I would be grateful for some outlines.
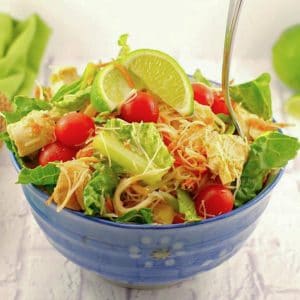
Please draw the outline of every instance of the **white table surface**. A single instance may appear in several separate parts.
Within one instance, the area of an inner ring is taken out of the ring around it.
[[[0,153],[0,299],[7,300],[13,299],[40,300],[56,299],[61,300],[69,299],[132,300],[151,300],[244,299],[300,299],[300,157],[288,166],[279,186],[275,189],[270,202],[256,230],[236,255],[215,269],[199,275],[194,278],[171,287],[157,290],[136,290],[119,287],[109,283],[92,273],[80,268],[59,254],[48,242],[38,227],[31,214],[20,187],[14,183],[16,179],[16,174],[9,160],[7,151],[2,147]],[[268,61],[240,61],[233,71],[237,79],[243,80],[262,71],[271,69]],[[280,99],[286,98],[289,93],[275,79],[272,84],[274,103],[274,112],[277,119],[283,121],[296,121],[287,117],[282,111],[282,103]],[[215,63],[202,61],[201,66],[211,78],[215,78],[217,69]],[[299,122],[296,127],[289,129],[289,133],[300,137]],[[191,62],[185,66],[189,70],[195,65]],[[43,73],[41,78],[46,77]]]

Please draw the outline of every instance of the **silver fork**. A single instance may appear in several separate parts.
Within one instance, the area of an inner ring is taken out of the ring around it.
[[[244,139],[244,134],[242,129],[236,117],[236,115],[231,104],[229,90],[229,78],[230,72],[231,54],[235,35],[237,23],[243,0],[230,0],[227,19],[226,31],[225,36],[223,57],[222,74],[222,91],[224,95],[226,105],[227,105],[229,112],[235,127],[239,135]]]

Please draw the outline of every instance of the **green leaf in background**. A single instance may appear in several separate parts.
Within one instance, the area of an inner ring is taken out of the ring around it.
[[[209,80],[205,78],[200,70],[201,69],[196,69],[195,73],[193,74],[193,78],[194,78],[196,82],[198,82],[206,84],[207,86],[211,86],[211,84]]]
[[[10,99],[17,94],[28,95],[31,91],[36,77],[39,70],[40,63],[50,35],[51,30],[38,15],[33,15],[24,21],[18,21],[5,14],[0,14],[0,26],[1,30],[0,37],[0,91],[6,95]]]
[[[248,159],[244,167],[241,178],[241,184],[235,198],[235,205],[240,206],[255,197],[257,193],[262,189],[266,177],[272,170],[284,167],[287,163],[297,155],[297,152],[300,148],[300,144],[297,138],[287,136],[279,132],[269,132],[256,139],[251,145]]]
[[[150,208],[143,208],[138,211],[136,210],[132,210],[122,216],[115,219],[114,220],[115,222],[124,223],[130,223],[145,224],[149,224],[153,223],[153,219],[152,212]]]
[[[55,185],[57,182],[60,173],[60,169],[54,164],[50,163],[44,166],[39,166],[33,169],[27,168],[26,167],[22,169],[21,170],[19,174],[17,183],[21,184],[25,184],[46,185]]]
[[[230,89],[230,95],[235,102],[240,103],[244,108],[250,112],[259,116],[266,120],[270,120],[272,117],[272,107],[270,87],[270,76],[268,73],[264,73],[252,81],[237,85],[231,86]]]
[[[180,189],[177,190],[177,195],[179,207],[179,212],[185,215],[185,220],[188,221],[192,222],[193,221],[199,221],[201,220],[197,214],[193,200],[187,192]]]
[[[84,198],[85,214],[90,215],[102,215],[104,210],[105,198],[109,196],[113,196],[114,191],[119,181],[119,177],[115,171],[115,168],[111,168],[104,164],[100,163],[95,166],[96,170],[92,175],[91,179],[86,186],[83,193]]]
[[[47,102],[43,100],[36,99],[23,96],[15,96],[13,100],[15,111],[11,112],[1,112],[1,114],[6,120],[7,124],[13,123],[18,121],[25,116],[30,112],[33,110],[47,110],[51,109],[52,105]]]

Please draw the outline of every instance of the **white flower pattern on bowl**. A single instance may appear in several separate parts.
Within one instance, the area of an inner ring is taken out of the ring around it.
[[[176,258],[177,258],[186,254],[186,252],[184,249],[184,242],[175,240],[177,241],[172,242],[172,237],[168,236],[161,237],[158,241],[154,241],[150,236],[144,236],[139,240],[143,247],[139,247],[135,245],[130,246],[128,250],[129,252],[129,257],[133,259],[138,260],[143,264],[145,268],[152,268],[153,266],[163,264],[168,267],[174,266],[176,263]]]

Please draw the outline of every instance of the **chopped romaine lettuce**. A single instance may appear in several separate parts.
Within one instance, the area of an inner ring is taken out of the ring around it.
[[[115,168],[112,168],[102,163],[95,165],[96,169],[92,175],[92,177],[84,189],[83,195],[84,199],[85,213],[88,215],[103,215],[104,211],[104,205],[106,197],[112,197],[115,189],[119,181],[119,177],[115,171]]]
[[[22,168],[19,174],[17,183],[24,184],[47,185],[45,186],[51,185],[55,185],[57,182],[60,173],[60,169],[54,164],[50,163],[45,166],[39,166],[33,169],[27,168],[26,167]]]
[[[193,74],[193,78],[194,78],[196,82],[203,83],[208,86],[212,86],[211,85],[210,81],[205,78],[200,70],[201,69],[196,69],[195,73]]]
[[[177,195],[179,207],[179,212],[185,215],[185,220],[190,222],[194,221],[198,221],[201,220],[197,214],[193,200],[187,192],[180,189],[177,190]]]
[[[14,123],[20,120],[30,112],[33,110],[47,110],[51,109],[52,105],[47,102],[46,101],[22,96],[18,96],[14,97],[13,102],[15,110],[12,112],[1,112],[7,123],[7,124]]]
[[[266,120],[272,119],[272,108],[270,86],[270,81],[271,79],[269,73],[264,73],[252,81],[237,85],[231,86],[230,89],[230,95],[235,102],[240,103],[246,110],[259,116]]]
[[[153,223],[153,219],[152,212],[150,208],[143,208],[139,210],[132,210],[125,214],[113,220],[116,222],[125,223],[150,224]]]
[[[274,169],[280,168],[286,165],[290,159],[294,158],[300,148],[300,144],[297,139],[283,134],[279,132],[270,132],[261,136],[254,141],[251,146],[248,159],[244,167],[241,178],[241,183],[235,198],[235,206],[240,206],[255,197],[256,195],[263,187],[264,182],[268,174]]]
[[[134,175],[145,174],[149,171],[158,170],[162,170],[156,174],[143,180],[152,185],[158,183],[162,177],[173,164],[173,159],[168,150],[164,144],[158,131],[153,123],[128,123],[119,119],[113,119],[108,121],[105,127],[94,139],[94,146],[99,152],[110,160],[122,166],[127,173]]]

